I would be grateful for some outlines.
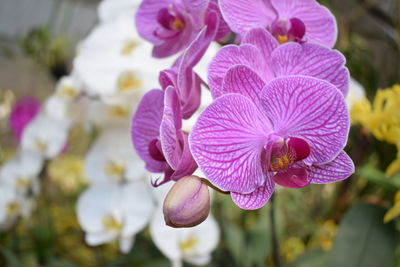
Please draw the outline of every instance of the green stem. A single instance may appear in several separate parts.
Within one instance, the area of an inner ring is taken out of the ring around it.
[[[273,260],[274,262],[276,267],[280,267],[282,266],[281,261],[279,246],[279,242],[277,237],[277,233],[275,217],[275,205],[274,194],[270,199],[270,219],[271,233],[271,237],[273,252]]]

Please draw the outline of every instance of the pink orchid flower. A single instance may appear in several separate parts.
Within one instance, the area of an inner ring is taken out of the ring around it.
[[[345,65],[345,57],[338,51],[334,50],[315,44],[308,44],[289,43],[281,45],[264,29],[257,28],[249,31],[243,38],[241,45],[231,45],[223,47],[216,55],[210,63],[208,70],[208,78],[211,91],[214,98],[218,97],[226,93],[233,93],[237,91],[237,87],[249,80],[258,88],[260,93],[263,87],[271,80],[277,77],[292,75],[302,75],[315,77],[329,82],[336,86],[341,91],[343,95],[347,95],[349,80],[349,72]],[[237,79],[238,73],[242,73],[246,80]]]
[[[147,170],[156,173],[164,172],[164,177],[161,182],[155,181],[152,186],[158,186],[171,180],[175,181],[182,177],[192,174],[198,168],[190,152],[188,142],[188,135],[181,130],[182,126],[181,103],[174,87],[168,87],[164,92],[158,89],[154,89],[147,93],[142,99],[132,120],[132,139],[135,149],[140,157],[145,161]]]
[[[190,148],[195,160],[210,182],[223,191],[230,191],[233,201],[242,209],[256,209],[261,207],[268,201],[274,190],[275,184],[290,188],[303,187],[311,183],[329,183],[342,180],[350,176],[354,171],[354,164],[343,150],[347,141],[349,129],[349,117],[343,94],[333,85],[323,80],[304,76],[287,76],[274,79],[264,86],[260,93],[247,74],[238,72],[239,78],[243,81],[240,91],[223,95],[215,100],[200,116],[189,138]]]
[[[224,19],[232,30],[242,36],[248,31],[253,28],[259,27],[267,29],[281,44],[290,41],[302,43],[306,42],[324,45],[331,48],[335,44],[337,37],[337,27],[335,18],[329,10],[321,5],[315,0],[220,0],[220,6]]]
[[[216,24],[218,29],[215,39],[219,39],[227,34],[229,30],[220,13],[217,1],[213,0],[143,0],[136,15],[136,27],[140,35],[145,39],[154,44],[153,56],[157,58],[161,58],[170,56],[186,48],[196,37],[203,27],[207,25],[214,27]],[[207,18],[214,13],[218,18],[215,20]]]

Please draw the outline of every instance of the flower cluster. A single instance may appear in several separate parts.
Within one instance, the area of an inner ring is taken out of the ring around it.
[[[71,144],[69,137],[74,130],[92,137],[83,165],[84,172],[89,185],[79,197],[76,205],[78,222],[84,231],[86,244],[93,246],[118,241],[120,250],[128,254],[134,243],[135,235],[148,225],[154,242],[175,266],[181,266],[182,260],[203,265],[209,261],[211,251],[215,249],[219,241],[219,228],[214,218],[205,211],[202,225],[191,229],[175,229],[165,226],[162,214],[163,201],[170,187],[164,187],[166,191],[156,190],[149,186],[149,174],[143,162],[135,152],[131,143],[130,130],[131,117],[140,97],[149,89],[156,86],[158,73],[171,64],[171,60],[166,60],[164,65],[147,57],[152,47],[137,35],[132,19],[137,7],[131,0],[104,0],[99,4],[98,13],[100,22],[78,46],[71,73],[59,81],[53,94],[47,98],[42,106],[35,98],[24,98],[17,102],[10,116],[10,126],[21,145],[16,157],[6,162],[0,169],[0,229],[5,230],[15,222],[19,215],[29,216],[35,195],[39,193],[40,179],[50,177],[57,166],[53,164],[60,154],[67,153]],[[189,118],[200,105],[197,96],[200,92],[201,77],[191,70],[209,47],[198,41],[190,51],[174,63],[174,69],[163,72],[162,83],[170,93],[168,106],[172,108],[179,97],[187,97],[188,101],[182,104],[183,114],[171,110],[170,120],[164,120],[162,124],[179,123],[182,117]],[[207,10],[207,22],[211,23],[209,30],[201,29],[199,39],[210,43],[217,33],[218,19],[216,15],[218,8],[210,5]],[[201,185],[207,195],[204,202],[210,202],[208,188],[199,178],[194,178],[192,194],[196,196],[197,184]],[[165,132],[165,136],[176,137],[187,144],[188,136],[176,125],[176,134]],[[189,174],[197,167],[186,146],[185,155],[190,156],[192,164]],[[174,91],[173,86],[183,89]]]
[[[160,83],[162,90],[154,89],[143,97],[132,120],[132,140],[137,153],[145,161],[147,171],[164,174],[162,180],[153,182],[154,187],[169,182],[187,178],[198,168],[206,179],[220,190],[228,192],[235,204],[244,209],[258,209],[266,203],[273,193],[276,184],[288,188],[300,188],[312,184],[330,183],[346,179],[354,172],[354,163],[343,150],[346,145],[350,126],[348,109],[345,100],[349,85],[349,72],[345,65],[345,57],[338,51],[333,49],[337,35],[336,22],[330,11],[313,0],[302,1],[282,0],[251,1],[233,0],[206,1],[202,0],[184,1],[167,0],[163,1],[143,0],[136,15],[136,25],[141,36],[154,44],[153,57],[166,57],[183,50],[171,68],[160,73]],[[211,42],[220,38],[226,27],[225,22],[237,36],[235,44],[226,45],[219,50],[208,65],[208,85],[199,79],[193,69]],[[212,95],[213,101],[201,112],[200,93],[202,83]],[[195,120],[193,128],[184,129],[185,120]],[[170,221],[171,210],[164,213],[166,222]]]
[[[398,137],[400,136],[400,115],[398,108],[400,105],[400,85],[395,85],[391,88],[382,90],[378,90],[372,103],[364,96],[359,98],[352,106],[351,113],[352,123],[361,125],[374,135],[378,140],[383,141],[396,145],[398,151],[397,158],[389,166],[386,171],[386,175],[390,176],[400,171],[400,141]]]
[[[350,111],[352,123],[359,124],[376,138],[381,141],[387,142],[396,146],[397,150],[397,156],[386,169],[386,176],[391,176],[400,172],[400,139],[398,138],[400,135],[400,114],[398,110],[400,103],[400,85],[396,84],[389,88],[382,90],[378,90],[372,102],[369,101],[364,94],[354,100]],[[384,222],[389,222],[400,215],[400,190],[395,194],[394,204],[385,215]]]

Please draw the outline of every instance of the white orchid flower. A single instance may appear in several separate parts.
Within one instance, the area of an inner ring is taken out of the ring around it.
[[[206,265],[211,259],[211,252],[216,249],[220,239],[220,230],[218,224],[211,214],[209,216],[204,222],[197,226],[190,228],[172,228],[166,225],[163,217],[162,206],[160,205],[156,210],[150,224],[150,231],[153,241],[159,249],[171,262],[174,267],[181,267],[183,261],[196,265]]]
[[[56,86],[55,91],[53,95],[49,96],[45,102],[44,107],[45,112],[50,116],[60,121],[64,121],[66,124],[71,125],[76,120],[77,114],[73,111],[75,111],[76,105],[75,101],[80,94],[82,90],[82,83],[73,75],[61,77]]]
[[[24,217],[29,217],[34,204],[32,198],[24,196],[18,193],[15,189],[6,184],[2,184],[0,187],[0,231],[5,231],[9,229],[17,220],[21,215]]]
[[[135,93],[141,95],[143,94],[142,88],[148,90],[159,87],[158,80],[159,71],[168,68],[172,63],[172,59],[162,60],[158,60],[150,58],[152,45],[144,40],[140,39],[136,31],[132,15],[122,15],[113,20],[104,22],[95,27],[87,38],[83,40],[79,47],[77,56],[74,61],[74,68],[77,74],[82,81],[86,90],[89,95],[99,96],[106,102],[108,98],[118,94]]]
[[[11,188],[13,188],[22,195],[27,194],[29,190],[33,195],[37,195],[39,190],[38,175],[42,168],[43,164],[43,158],[38,154],[33,152],[20,150],[15,158],[8,161],[3,164],[0,170],[0,186],[5,185]]]
[[[118,183],[143,179],[147,173],[145,169],[144,163],[135,152],[131,143],[129,125],[122,125],[118,126],[105,128],[98,137],[87,154],[85,160],[85,174],[92,183],[104,183],[111,182]]]
[[[108,98],[108,104],[99,99],[82,99],[82,103],[80,103],[80,108],[76,109],[81,111],[81,120],[82,118],[82,112],[84,115],[84,123],[90,126],[95,126],[112,127],[117,124],[122,124],[130,122],[132,116],[138,102],[139,102],[139,98],[134,95],[131,94],[127,95],[123,95],[115,96]]]
[[[65,122],[56,119],[41,111],[29,124],[24,131],[22,137],[22,149],[38,153],[49,159],[57,156],[62,151],[66,144],[67,140],[69,127]]]
[[[135,234],[142,230],[147,224],[153,211],[153,202],[150,194],[145,184],[141,182],[135,182],[122,185],[110,183],[106,184],[93,185],[82,194],[79,199],[77,205],[77,213],[79,223],[86,233],[86,241],[89,245],[96,246],[102,244],[111,242],[118,238],[121,252],[125,253],[129,252],[133,244]]]
[[[98,15],[101,22],[103,22],[113,20],[117,18],[122,15],[128,15],[132,17],[134,16],[136,10],[140,3],[140,1],[136,0],[105,0],[101,1],[98,7]]]
[[[0,188],[0,223],[4,223],[7,219],[11,218],[16,217],[20,214],[21,210],[21,206],[19,201],[17,192],[15,191],[13,187],[7,186],[2,185]]]

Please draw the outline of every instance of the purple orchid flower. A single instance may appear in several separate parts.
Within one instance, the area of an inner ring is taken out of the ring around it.
[[[220,7],[224,18],[232,30],[242,36],[248,31],[253,28],[260,27],[269,30],[280,43],[284,43],[288,41],[317,43],[329,47],[333,47],[336,41],[337,35],[337,27],[335,18],[329,10],[319,4],[314,0],[254,0],[250,1],[246,0],[220,0]]]
[[[246,73],[238,73],[243,82],[240,92],[227,94],[216,99],[200,116],[189,138],[190,147],[195,160],[210,182],[223,191],[230,191],[233,201],[242,209],[256,209],[264,205],[273,193],[275,184],[290,188],[303,187],[311,183],[328,183],[342,180],[350,176],[354,171],[354,165],[343,149],[347,141],[349,129],[349,117],[343,95],[335,86],[322,80],[304,76],[290,76],[277,78],[268,83],[260,92]]]
[[[20,143],[23,132],[25,128],[36,116],[39,113],[41,106],[40,102],[36,99],[32,97],[26,97],[18,100],[15,104],[12,109],[11,113],[9,117],[9,124],[15,135],[16,138]]]
[[[159,81],[163,90],[165,90],[170,86],[176,88],[176,91],[181,102],[182,115],[183,119],[189,119],[198,108],[200,104],[201,92],[201,85],[203,82],[199,76],[193,71],[194,66],[199,62],[217,33],[217,18],[214,12],[208,18],[214,20],[214,23],[210,23],[200,31],[198,35],[180,57],[176,61],[170,69],[160,72]]]
[[[160,183],[154,182],[152,186],[158,186],[171,180],[175,181],[184,176],[191,174],[198,168],[190,152],[188,142],[188,135],[181,130],[182,126],[181,104],[175,89],[170,86],[164,92],[158,89],[154,89],[147,93],[142,99],[132,120],[132,138],[135,149],[140,157],[144,160],[148,171],[157,173],[164,172],[164,178]]]
[[[218,29],[215,38],[216,40],[221,38],[229,32],[229,28],[223,20],[219,10],[217,0],[144,0],[139,7],[136,17],[136,27],[139,33],[142,37],[155,45],[152,53],[154,57],[161,58],[170,56],[186,48],[193,40],[205,25],[212,26],[211,23],[216,23]],[[216,14],[217,20],[207,18],[211,14]]]
[[[302,75],[315,77],[329,82],[336,86],[345,95],[347,94],[349,81],[349,74],[348,70],[345,66],[345,58],[340,52],[315,44],[308,44],[288,43],[281,46],[266,30],[258,28],[250,30],[244,37],[240,46],[232,45],[226,46],[221,49],[213,59],[209,65],[208,74],[209,85],[214,98],[218,97],[225,93],[232,93],[236,91],[236,87],[226,86],[227,80],[236,80],[236,76],[237,72],[247,72],[246,79],[253,79],[253,83],[259,88],[260,92],[267,82],[276,77],[291,75]],[[236,84],[241,84],[238,80]]]

